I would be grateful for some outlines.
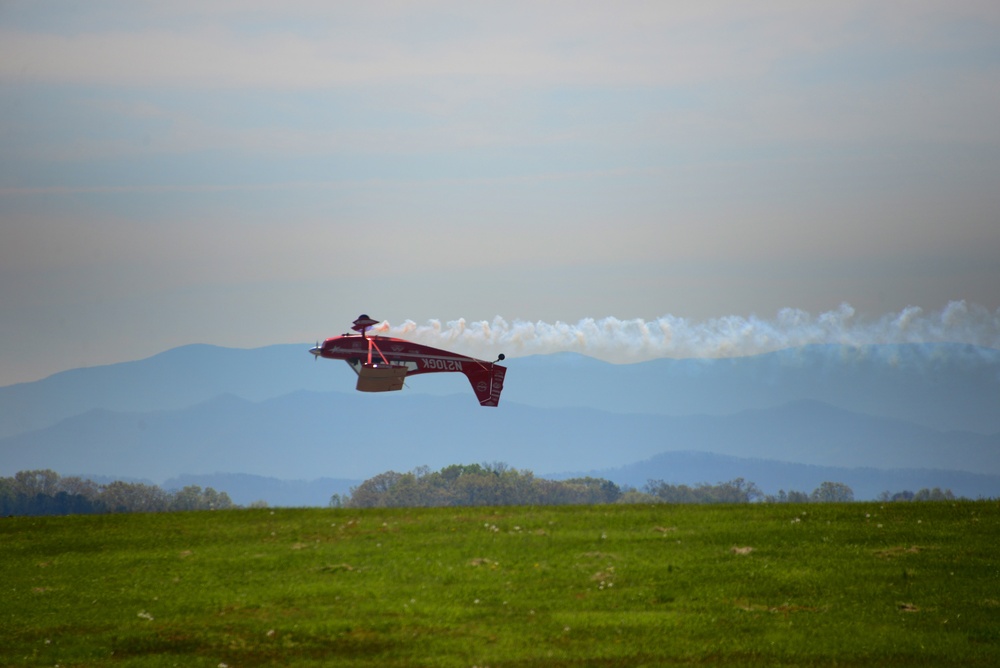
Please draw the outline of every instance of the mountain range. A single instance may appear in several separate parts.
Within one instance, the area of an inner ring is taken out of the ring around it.
[[[595,475],[637,487],[652,478],[685,485],[744,477],[772,494],[779,489],[809,491],[826,479],[848,483],[859,498],[871,498],[880,492],[940,486],[969,497],[1000,496],[1000,351],[965,345],[913,344],[885,346],[810,346],[747,358],[658,360],[619,366],[571,353],[511,359],[500,407],[480,408],[465,379],[455,373],[414,377],[403,392],[371,395],[353,392],[354,375],[346,364],[313,363],[305,345],[283,345],[247,350],[198,345],[178,348],[144,360],[64,372],[39,381],[0,388],[0,475],[48,467],[63,475],[88,474],[147,480],[170,486],[197,479],[226,492],[227,479],[239,504],[261,499],[276,505],[317,505],[378,472],[499,461],[549,477]]]

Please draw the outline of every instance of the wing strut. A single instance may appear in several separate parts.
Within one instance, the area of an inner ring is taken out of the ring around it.
[[[406,366],[392,364],[384,355],[376,343],[374,337],[367,337],[367,331],[378,322],[363,314],[354,323],[353,329],[360,332],[368,343],[368,351],[367,362],[357,371],[358,379],[356,387],[357,391],[370,392],[397,391],[403,388],[406,374],[408,370]],[[373,350],[378,353],[382,363],[373,361]]]

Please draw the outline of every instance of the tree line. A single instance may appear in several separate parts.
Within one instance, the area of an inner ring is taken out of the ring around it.
[[[155,485],[117,481],[102,485],[81,477],[62,477],[50,470],[30,470],[17,472],[13,477],[0,477],[0,515],[58,515],[229,509],[236,507],[226,492],[219,492],[210,487],[188,486],[180,490],[166,491]]]
[[[677,485],[651,479],[640,489],[619,485],[607,479],[590,477],[555,480],[537,478],[530,470],[521,470],[496,462],[491,464],[451,465],[433,473],[428,467],[419,467],[408,473],[386,472],[377,475],[352,488],[347,496],[333,495],[329,505],[355,508],[469,506],[636,504],[661,503],[694,504],[717,503],[821,503],[854,501],[854,494],[850,487],[840,482],[825,482],[810,493],[780,490],[777,495],[766,495],[753,483],[740,478],[713,484]],[[102,484],[78,476],[62,477],[50,470],[20,471],[12,477],[0,477],[0,516],[19,515],[52,515],[209,510],[237,508],[227,493],[192,485],[178,490],[166,491],[155,485],[118,481]],[[957,497],[950,491],[936,488],[880,494],[878,500],[887,502],[953,500]]]
[[[622,490],[614,483],[608,480],[586,477],[555,481],[535,477],[532,472],[509,467],[504,463],[452,465],[433,473],[426,467],[420,467],[409,473],[386,472],[377,475],[352,488],[343,505],[356,508],[385,507],[407,507],[598,504],[615,503],[622,495]],[[341,500],[337,498],[332,501],[336,506]]]
[[[706,483],[694,486],[668,484],[662,481],[650,481],[640,490],[620,486],[604,478],[582,477],[560,480],[551,480],[535,477],[531,471],[513,468],[501,463],[487,464],[452,465],[435,472],[424,466],[407,473],[391,471],[379,474],[352,488],[346,500],[335,496],[330,503],[355,508],[469,506],[629,504],[648,503],[747,503],[765,499],[757,486],[741,478],[712,485]]]
[[[907,490],[895,493],[884,491],[879,495],[878,500],[886,502],[907,501],[939,501],[954,500],[957,498],[950,489],[943,489],[936,487],[932,489],[924,488],[915,492]]]
[[[468,506],[675,503],[693,504],[718,503],[838,503],[854,501],[854,492],[848,485],[838,482],[824,482],[810,493],[780,490],[776,495],[765,495],[757,485],[742,478],[713,484],[675,485],[659,480],[650,480],[640,489],[619,485],[603,478],[581,477],[557,481],[538,478],[530,471],[513,468],[501,463],[485,464],[452,465],[435,472],[426,467],[420,467],[408,473],[389,471],[377,475],[352,488],[348,496],[333,495],[330,505],[356,508]],[[936,489],[916,492],[881,493],[880,501],[946,500],[955,498],[951,491]]]
[[[331,498],[331,505],[357,508],[510,505],[541,505],[669,503],[833,502],[845,502],[854,500],[853,491],[843,483],[826,482],[810,494],[782,491],[776,496],[767,496],[753,483],[741,478],[715,484],[673,485],[660,480],[650,480],[640,489],[622,487],[604,478],[582,477],[560,480],[536,478],[531,471],[513,468],[501,463],[485,464],[452,465],[435,472],[426,467],[420,467],[408,473],[389,471],[377,475],[352,488],[345,498],[335,495]]]

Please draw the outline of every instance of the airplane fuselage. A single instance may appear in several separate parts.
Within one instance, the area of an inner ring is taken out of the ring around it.
[[[377,348],[388,363],[408,367],[407,375],[414,375],[422,373],[446,371],[465,372],[467,367],[489,367],[490,363],[470,357],[391,337],[355,334],[347,334],[326,339],[319,349],[319,356],[329,359],[343,360],[350,362],[356,360],[363,364],[368,359],[369,349],[368,339],[373,340]],[[375,361],[381,361],[381,357],[376,352],[374,356]]]
[[[396,338],[365,333],[343,335],[326,339],[322,344],[310,350],[313,355],[329,359],[346,361],[362,377],[374,367],[391,367],[399,371],[400,378],[426,373],[455,372],[464,374],[468,379],[482,406],[498,406],[506,368],[495,363]],[[384,387],[380,389],[400,389],[402,382],[399,387]],[[358,389],[365,390],[360,382]]]

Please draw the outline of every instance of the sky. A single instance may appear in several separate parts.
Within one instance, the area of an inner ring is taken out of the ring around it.
[[[189,342],[241,347],[312,341],[344,332],[360,312],[387,321],[390,331],[479,351],[471,339],[514,346],[507,354],[576,349],[619,361],[654,356],[745,354],[801,342],[955,340],[1000,348],[1000,6],[995,0],[540,2],[100,1],[0,0],[0,385],[35,380],[65,369],[139,359]]]

